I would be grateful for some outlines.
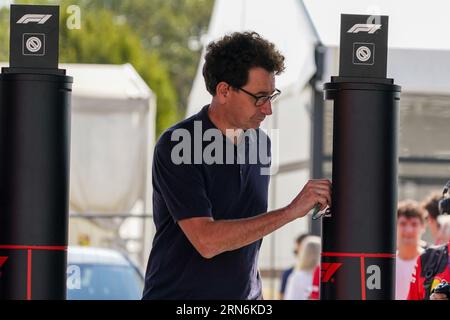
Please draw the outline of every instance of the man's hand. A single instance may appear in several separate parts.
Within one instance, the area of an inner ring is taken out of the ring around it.
[[[178,221],[180,227],[191,243],[201,256],[207,259],[212,258],[224,252],[235,250],[251,244],[278,229],[288,223],[300,217],[304,216],[314,207],[318,204],[324,209],[331,204],[331,182],[328,180],[310,180],[296,198],[286,207],[248,218],[232,220],[215,220],[211,217],[196,217],[185,219]]]
[[[320,210],[324,210],[327,206],[331,206],[331,200],[332,186],[331,181],[326,179],[320,180],[309,180],[302,190],[291,203],[287,208],[294,213],[296,217],[303,217],[312,209],[318,204],[320,205]]]
[[[448,300],[447,296],[445,295],[447,294],[441,293],[433,293],[432,295],[431,293],[430,300]]]

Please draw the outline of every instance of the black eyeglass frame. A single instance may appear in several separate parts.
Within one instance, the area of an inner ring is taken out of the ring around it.
[[[272,102],[277,98],[280,96],[281,92],[279,89],[275,89],[275,91],[270,95],[265,95],[259,96],[255,95],[248,91],[240,87],[237,89],[242,91],[255,99],[255,106],[259,107],[263,105],[268,101],[270,100]]]

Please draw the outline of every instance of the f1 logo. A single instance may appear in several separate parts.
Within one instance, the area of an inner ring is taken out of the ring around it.
[[[380,24],[356,24],[348,30],[347,33],[353,33],[366,32],[370,34],[372,34],[374,33],[381,28],[382,25]]]
[[[332,283],[333,281],[333,279],[331,279],[332,277],[336,272],[343,264],[344,263],[322,263],[321,266],[321,282],[327,283],[328,282],[331,280]]]
[[[8,258],[9,257],[0,256],[0,268],[1,268]]]
[[[31,22],[34,22],[38,24],[44,24],[53,16],[49,14],[27,14],[23,16],[15,23],[20,24],[27,24]]]
[[[2,267],[8,258],[9,257],[1,256],[0,257],[0,268]],[[1,278],[1,274],[2,274],[0,269],[0,276]]]

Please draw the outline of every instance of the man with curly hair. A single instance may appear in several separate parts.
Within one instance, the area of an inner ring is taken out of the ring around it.
[[[164,132],[155,147],[153,166],[153,212],[156,231],[147,268],[143,299],[214,299],[228,299],[251,300],[262,299],[261,282],[257,264],[262,238],[288,223],[304,216],[316,206],[323,210],[331,203],[331,182],[327,180],[311,180],[287,207],[267,212],[269,175],[262,172],[270,166],[270,141],[259,127],[266,117],[272,115],[272,103],[281,92],[275,86],[275,77],[284,71],[284,58],[274,45],[254,32],[231,33],[207,46],[203,73],[207,89],[212,96],[210,104],[203,107],[199,113],[175,125]],[[259,158],[252,162],[252,145],[268,151],[268,161]],[[211,143],[218,147],[211,153]],[[222,154],[219,147],[227,150]],[[204,137],[199,143],[198,137]]]

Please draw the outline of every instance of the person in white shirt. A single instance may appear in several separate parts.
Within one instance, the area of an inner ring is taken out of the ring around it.
[[[397,213],[397,246],[396,269],[396,292],[395,296],[396,300],[406,300],[407,298],[409,288],[417,258],[423,251],[421,238],[425,230],[426,210],[416,202],[410,200],[400,203],[399,202]]]
[[[320,238],[316,236],[309,236],[302,242],[301,251],[294,270],[288,279],[284,299],[287,300],[307,300],[311,294],[313,281],[313,275],[315,268],[319,265],[321,249]]]

